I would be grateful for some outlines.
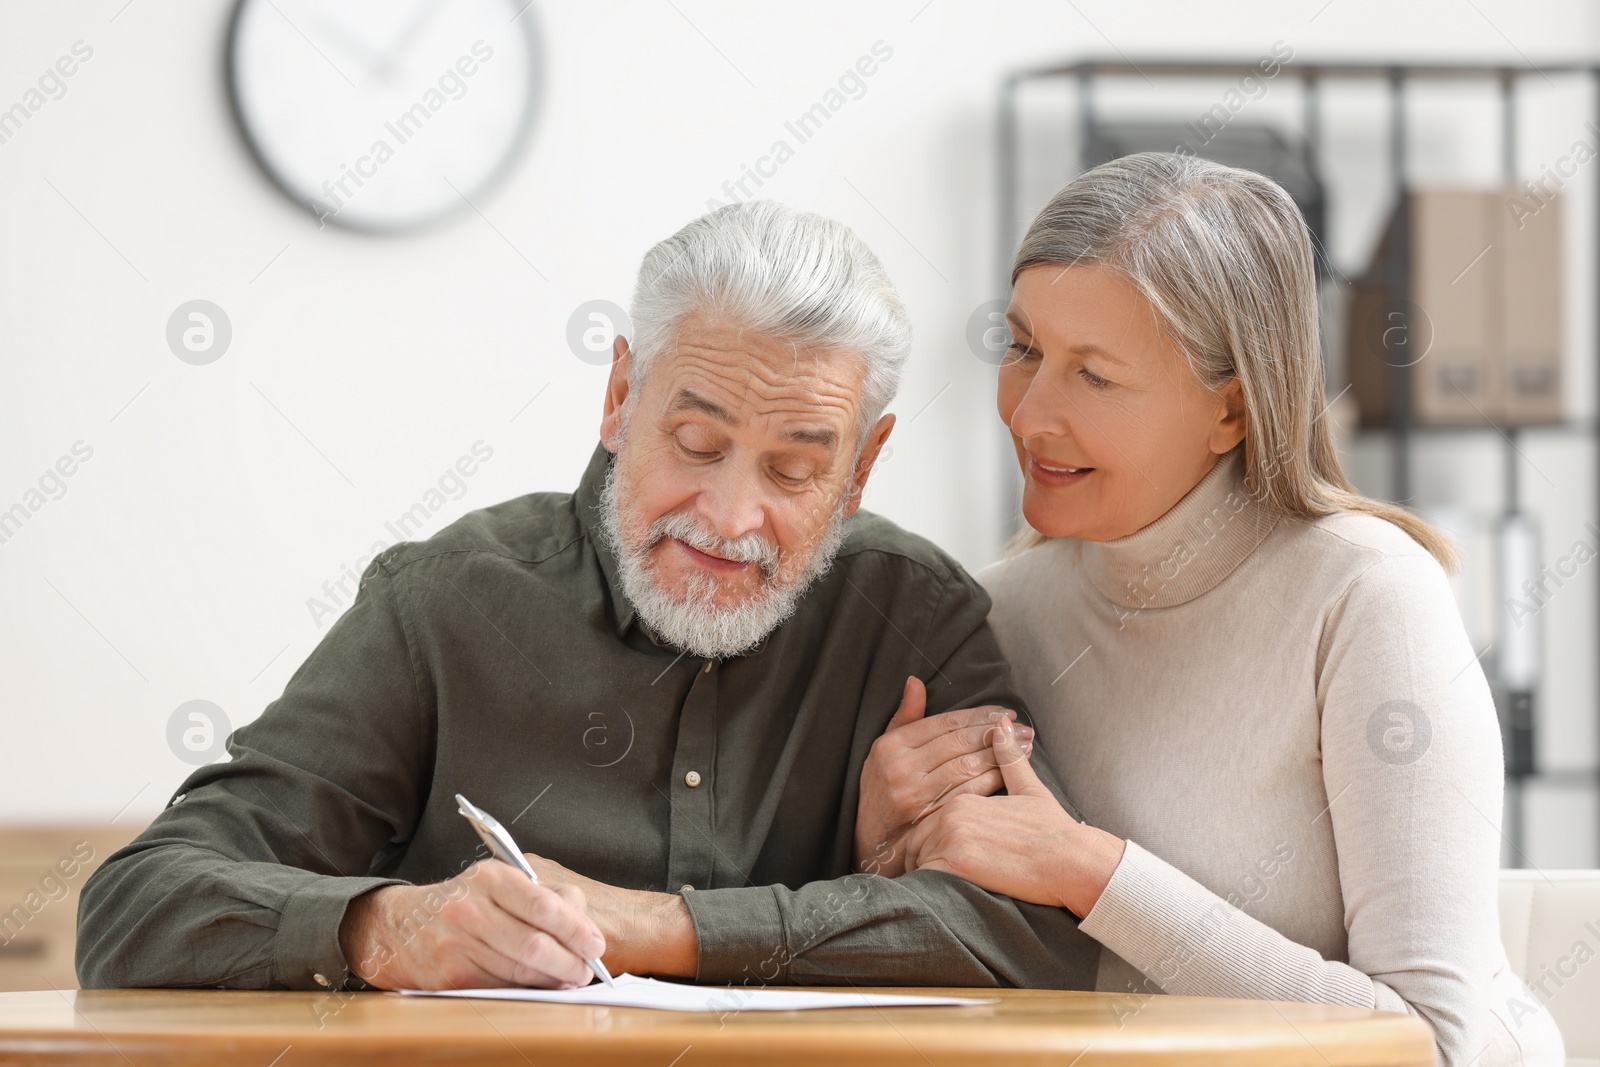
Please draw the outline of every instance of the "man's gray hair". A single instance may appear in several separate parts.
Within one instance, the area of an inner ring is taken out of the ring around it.
[[[744,327],[809,349],[846,350],[866,363],[858,446],[896,394],[912,340],[908,314],[877,257],[850,229],[838,221],[770,200],[729,204],[699,217],[652,248],[643,258],[630,312],[634,331],[630,393],[637,396],[650,366],[659,355],[673,350],[682,319],[696,311],[725,314]]]

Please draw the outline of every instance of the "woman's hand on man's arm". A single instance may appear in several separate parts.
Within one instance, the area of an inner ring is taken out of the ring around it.
[[[1007,790],[1005,797],[970,793],[950,799],[918,822],[904,838],[905,870],[936,869],[961,877],[987,890],[1037,904],[1063,907],[1082,919],[1093,908],[1121,861],[1125,842],[1106,831],[1075,820],[1036,775],[1014,726],[1005,722],[993,730],[992,758]]]
[[[999,790],[1005,782],[996,762],[991,734],[998,723],[1011,723],[1016,712],[993,705],[954,710],[926,717],[926,690],[920,679],[908,677],[899,709],[874,744],[863,767],[855,833],[855,870],[894,878],[906,870],[903,838],[919,819],[958,796],[986,796]],[[1027,726],[1017,726],[1017,743],[1030,751],[1033,731]]]

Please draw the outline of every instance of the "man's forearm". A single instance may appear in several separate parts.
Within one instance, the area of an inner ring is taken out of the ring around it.
[[[598,926],[607,944],[602,960],[612,973],[650,974],[695,979],[699,969],[699,945],[696,929],[682,895],[621,888],[590,878],[534,853],[526,853],[542,884],[574,887],[582,892],[588,914]]]
[[[174,843],[141,849],[101,866],[85,884],[79,910],[76,961],[79,982],[84,988],[188,986],[317,989],[343,981],[345,971],[335,932],[348,900],[394,879],[327,876],[282,865],[234,862],[209,849]]]
[[[699,941],[699,981],[750,984],[860,984],[1093,988],[1100,946],[1077,928],[1077,921],[1065,910],[1018,902],[940,872],[927,870],[892,879],[860,874],[792,889],[780,886],[695,891],[685,896]]]
[[[607,929],[607,951],[605,962],[614,973],[652,974],[694,980],[699,971],[699,942],[690,912],[682,895],[638,892],[633,922],[621,924],[615,935]]]

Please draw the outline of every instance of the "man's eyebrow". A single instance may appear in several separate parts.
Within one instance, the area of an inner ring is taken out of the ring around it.
[[[685,388],[680,390],[668,410],[670,414],[682,411],[697,411],[727,425],[737,425],[739,420],[730,412],[714,401],[690,389]]]
[[[837,445],[839,438],[835,430],[828,428],[822,428],[810,429],[802,428],[788,431],[785,436],[789,440],[797,443],[817,445],[831,450]]]
[[[726,425],[739,425],[740,419],[713,400],[688,388],[682,388],[669,407],[667,412],[695,411],[706,415]],[[787,431],[784,436],[788,440],[795,443],[821,446],[830,450],[836,447],[840,437],[834,429],[823,427],[819,428],[798,428]]]

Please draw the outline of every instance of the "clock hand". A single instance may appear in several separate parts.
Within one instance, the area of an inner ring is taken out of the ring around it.
[[[348,58],[355,59],[364,68],[362,73],[370,76],[376,66],[383,65],[383,57],[374,46],[359,37],[318,9],[308,10],[301,9],[297,14],[305,18],[325,43],[335,44]]]
[[[417,7],[413,16],[383,52],[379,61],[379,76],[389,81],[397,61],[408,51],[422,29],[437,13],[444,6],[441,0],[424,0]]]

